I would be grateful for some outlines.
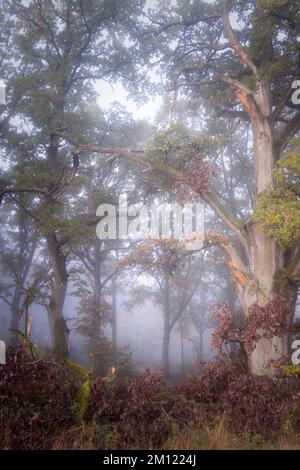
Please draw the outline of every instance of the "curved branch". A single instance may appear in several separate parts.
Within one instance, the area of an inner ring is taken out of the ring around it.
[[[203,200],[208,203],[215,212],[232,231],[236,234],[246,253],[248,256],[248,248],[247,237],[242,225],[240,221],[228,210],[226,208],[218,199],[212,192],[208,192],[202,196]]]
[[[252,96],[253,95],[253,91],[243,83],[241,81],[234,79],[228,75],[224,74],[218,73],[220,79],[228,84],[234,88],[240,90],[240,92],[246,95],[246,96],[250,95]]]
[[[205,232],[205,239],[213,244],[217,245],[220,248],[227,254],[228,258],[228,264],[234,280],[242,289],[244,285],[249,281],[247,272],[247,268],[245,264],[240,256],[238,251],[228,237],[223,234],[218,233],[210,231]]]
[[[169,176],[174,180],[184,183],[187,179],[187,176],[183,172],[172,167],[155,162],[151,162],[143,158],[143,152],[136,152],[121,148],[111,147],[106,147],[76,144],[76,147],[73,152],[74,154],[78,155],[83,152],[90,152],[111,155],[113,159],[117,158],[124,157],[138,164],[151,171],[156,171]],[[234,215],[230,213],[216,197],[213,193],[208,192],[204,195],[200,194],[204,201],[208,203],[212,208],[222,219],[228,227],[234,231],[245,250],[248,254],[248,248],[246,235],[243,230],[242,224]],[[68,136],[59,135],[69,142]],[[73,145],[75,141],[70,141]]]

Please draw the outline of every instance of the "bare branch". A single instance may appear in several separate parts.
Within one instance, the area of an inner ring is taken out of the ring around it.
[[[17,194],[26,193],[32,193],[41,195],[46,196],[48,191],[37,188],[25,188],[21,189],[13,188],[8,188],[0,192],[0,205],[5,195]]]
[[[240,58],[242,62],[246,65],[248,65],[254,74],[257,75],[258,71],[256,66],[251,59],[237,38],[230,24],[229,12],[226,8],[222,15],[222,19],[224,31],[228,39],[231,46]]]
[[[110,155],[114,158],[124,157],[152,171],[156,171],[168,175],[173,179],[180,182],[186,182],[187,177],[183,172],[169,166],[154,162],[147,161],[143,157],[143,152],[136,152],[121,148],[84,145],[76,144],[76,148],[72,153],[78,155],[83,152],[91,152]],[[239,220],[234,217],[220,202],[210,191],[203,196],[203,198],[223,220],[227,226],[235,232],[247,253],[248,248],[245,234],[243,231],[242,225]],[[61,137],[68,141],[68,137],[60,134]],[[71,142],[74,146],[74,142],[72,139]]]

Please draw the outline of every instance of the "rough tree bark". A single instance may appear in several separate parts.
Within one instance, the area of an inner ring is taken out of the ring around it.
[[[244,289],[239,289],[239,295],[244,314],[248,316],[249,308],[255,303],[263,307],[269,301],[272,295],[277,292],[279,287],[276,282],[277,278],[284,268],[284,249],[279,247],[275,240],[267,236],[255,222],[250,222],[246,228],[247,232],[248,258],[250,273]],[[275,164],[275,146],[272,116],[270,81],[262,80],[258,84],[255,99],[256,111],[251,113],[250,106],[248,109],[251,119],[253,139],[255,178],[255,186],[256,198],[264,191],[273,188],[272,172]],[[274,337],[270,340],[261,338],[249,360],[249,366],[252,373],[257,374],[270,374],[271,370],[269,364],[271,360],[276,360],[284,356],[288,356],[288,335],[283,333],[282,337]],[[247,102],[244,102],[247,109]]]
[[[285,254],[286,250],[280,247],[275,240],[267,236],[256,222],[250,220],[239,234],[243,239],[243,244],[245,251],[245,263],[232,246],[224,244],[223,247],[229,256],[229,264],[235,280],[236,288],[244,315],[246,318],[253,303],[262,306],[266,305],[273,294],[277,293],[283,287],[278,285],[278,279],[285,268]],[[257,198],[263,191],[273,188],[272,172],[274,167],[276,154],[272,116],[270,82],[262,80],[258,81],[255,96],[247,95],[240,90],[236,94],[245,107],[251,119],[253,138],[255,178],[255,192]],[[249,369],[254,374],[272,374],[272,368],[269,363],[288,355],[288,335],[284,334],[280,337],[274,337],[270,339],[261,339],[249,359]],[[285,293],[288,301],[293,305],[292,300],[296,294],[297,286],[290,283]],[[226,217],[224,213],[222,218],[226,223]]]
[[[46,241],[51,265],[53,272],[52,287],[49,302],[47,308],[48,319],[53,351],[56,356],[62,358],[66,358],[69,353],[69,344],[68,346],[69,333],[63,313],[68,281],[67,260],[63,250],[63,242],[59,240],[55,229],[50,229],[46,236]],[[50,172],[57,173],[61,170],[58,159],[59,153],[59,137],[52,134],[50,136],[50,143],[47,150],[47,167]],[[62,98],[57,108],[57,118],[61,116],[61,122],[63,122],[64,98]],[[50,178],[48,186],[49,193],[54,191],[56,184],[55,178]],[[52,203],[46,200],[46,206]],[[51,198],[55,199],[54,192]]]
[[[253,61],[239,41],[230,24],[229,11],[225,9],[222,18],[224,31],[231,47],[239,58],[241,62],[251,70],[255,79],[255,89],[249,89],[240,82],[231,80],[223,76],[223,80],[233,86],[235,95],[244,107],[250,119],[253,137],[255,192],[256,199],[262,192],[273,188],[273,179],[272,174],[276,161],[284,144],[284,139],[280,138],[275,142],[274,129],[276,109],[273,113],[271,82],[263,78],[260,72],[272,59],[273,54],[272,19],[266,16],[265,10],[257,4],[257,12],[262,17],[266,27],[267,34],[262,47],[261,62],[259,68]],[[275,240],[267,236],[252,219],[240,232],[240,238],[245,251],[245,264],[241,263],[241,259],[237,258],[238,264],[231,258],[231,266],[234,276],[241,270],[243,276],[236,276],[236,287],[244,315],[248,316],[251,305],[256,304],[263,306],[270,300],[271,296],[283,287],[278,285],[278,279],[285,268],[285,250],[279,247]],[[253,374],[266,374],[271,375],[273,370],[270,366],[270,360],[276,360],[289,354],[287,333],[282,336],[259,340],[249,359],[249,368]],[[296,285],[291,281],[285,293],[289,304],[293,305],[293,299],[296,294]],[[289,132],[283,132],[287,138]],[[226,223],[226,217],[222,218]]]

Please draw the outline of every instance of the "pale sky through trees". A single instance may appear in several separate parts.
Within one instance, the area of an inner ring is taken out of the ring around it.
[[[141,119],[153,120],[162,102],[160,97],[150,99],[142,105],[137,105],[122,85],[121,83],[109,84],[102,80],[96,82],[95,88],[99,94],[98,103],[102,108],[107,109],[110,107],[113,102],[118,102],[124,106],[128,112],[132,113],[133,117],[138,120]],[[147,0],[145,7],[145,12],[150,8],[154,8],[159,2],[159,0]]]
[[[128,112],[132,113],[133,117],[137,120],[142,119],[153,121],[158,110],[161,105],[162,101],[159,97],[149,99],[145,104],[141,105],[137,105],[134,101],[128,94],[128,93],[122,85],[121,83],[115,83],[111,86],[106,82],[100,80],[95,84],[95,88],[99,94],[98,103],[101,108],[107,109],[111,106],[113,102],[118,102],[124,106]]]
[[[128,112],[132,113],[134,119],[139,120],[144,120],[142,119],[153,121],[158,111],[162,104],[162,98],[157,96],[148,98],[147,102],[141,105],[136,104],[132,97],[129,96],[129,94],[122,85],[123,84],[117,82],[112,84],[102,80],[98,80],[95,85],[95,88],[99,94],[98,103],[100,107],[107,109],[111,106],[113,102],[117,102],[124,106]],[[160,0],[147,0],[145,7],[146,12],[149,8],[153,8],[160,3]],[[214,3],[216,0],[207,0],[207,3]],[[170,3],[177,4],[176,0],[171,0]]]

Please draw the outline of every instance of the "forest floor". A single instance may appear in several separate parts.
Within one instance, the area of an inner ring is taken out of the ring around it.
[[[50,358],[32,357],[22,347],[8,350],[7,363],[0,367],[0,449],[84,449],[124,449],[206,450],[241,449],[300,449],[300,382],[298,374],[280,375],[276,378],[252,376],[236,364],[212,363],[206,365],[196,374],[187,378],[183,384],[172,384],[164,382],[161,377],[151,370],[142,375],[130,378],[113,376],[99,377],[79,365],[65,361],[60,362]]]
[[[263,439],[260,434],[251,435],[246,433],[238,435],[234,435],[226,424],[225,420],[221,418],[218,424],[213,427],[209,427],[196,429],[192,427],[184,430],[176,436],[168,440],[162,449],[169,450],[300,450],[300,434],[297,435],[292,432],[282,434],[275,439]]]
[[[158,450],[300,450],[300,434],[296,435],[291,432],[286,432],[274,439],[264,439],[258,434],[251,435],[246,433],[239,435],[235,435],[228,429],[224,417],[220,417],[219,422],[213,426],[202,427],[188,426],[173,437],[169,438]],[[85,425],[81,425],[70,429],[55,438],[52,449],[57,450],[66,450],[70,449],[81,450],[96,450],[100,448],[95,444],[95,432],[97,435],[97,430]],[[148,450],[157,449],[156,447],[149,447]],[[131,449],[138,449],[135,446]]]

